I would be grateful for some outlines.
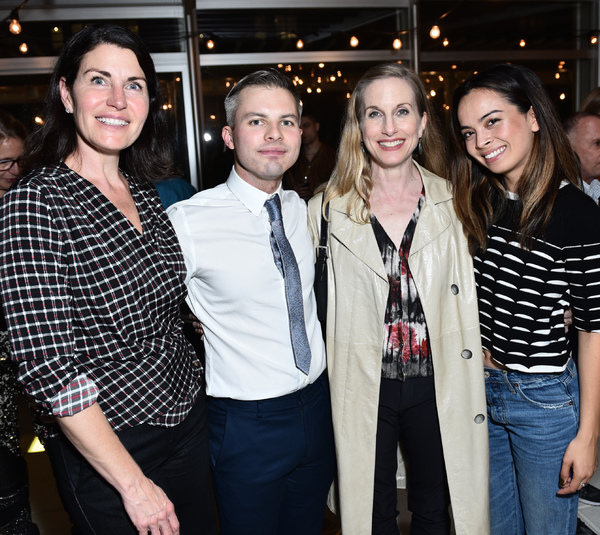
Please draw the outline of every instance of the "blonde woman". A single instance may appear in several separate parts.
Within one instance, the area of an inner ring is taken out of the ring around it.
[[[405,457],[407,470],[408,506],[412,513],[411,534],[448,534],[450,530],[449,506],[451,502],[457,535],[484,535],[489,533],[488,498],[488,455],[481,343],[472,264],[463,231],[452,206],[452,195],[448,183],[433,172],[443,172],[444,150],[422,83],[412,70],[394,63],[375,66],[361,78],[349,101],[336,167],[323,197],[329,209],[327,351],[338,467],[337,491],[332,498],[337,501],[344,535],[397,534],[396,472],[398,444]],[[316,245],[319,240],[322,195],[309,203],[309,224]],[[413,153],[422,149],[427,169],[413,161]]]

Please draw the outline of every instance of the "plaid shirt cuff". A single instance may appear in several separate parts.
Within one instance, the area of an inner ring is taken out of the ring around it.
[[[52,411],[53,415],[61,417],[71,416],[94,404],[97,400],[99,391],[95,383],[84,375],[80,375],[75,379],[55,396],[51,399]]]

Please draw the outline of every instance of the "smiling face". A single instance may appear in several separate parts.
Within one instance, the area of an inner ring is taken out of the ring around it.
[[[301,143],[301,136],[296,101],[290,92],[282,88],[271,88],[263,86],[248,86],[239,93],[239,104],[235,117],[235,127],[225,126],[222,135],[226,145],[235,152],[235,170],[242,179],[265,192],[272,193],[278,188],[284,173],[297,161]]]
[[[399,78],[391,77],[373,81],[365,88],[363,98],[364,103],[362,115],[359,119],[363,143],[371,158],[371,164],[386,169],[398,167],[411,162],[412,154],[425,128],[427,118],[426,114],[420,115],[418,110],[414,93],[409,83]]]
[[[102,44],[93,49],[84,56],[72,88],[67,87],[64,78],[60,81],[61,96],[65,108],[72,111],[77,132],[78,142],[77,152],[81,155],[94,151],[101,154],[117,155],[124,149],[132,145],[139,136],[148,115],[149,99],[145,76],[134,53],[130,50],[107,44]]]
[[[462,98],[458,106],[457,114],[466,149],[471,157],[494,173],[504,176],[508,190],[515,191],[532,151],[534,142],[534,133],[540,130],[532,108],[524,114],[514,105],[494,91],[485,89],[475,89]]]
[[[0,160],[16,160],[21,156],[23,149],[23,141],[16,138],[9,137],[0,141]],[[10,168],[4,171],[0,170],[0,199],[12,185],[20,175],[21,171],[20,167],[18,163],[14,163]]]

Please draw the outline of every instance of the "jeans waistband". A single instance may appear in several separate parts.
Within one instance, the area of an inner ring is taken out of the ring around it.
[[[279,397],[259,400],[239,400],[228,398],[209,397],[208,400],[226,404],[233,407],[242,408],[252,410],[260,409],[263,410],[279,410],[291,408],[295,406],[300,402],[305,401],[317,396],[323,392],[328,393],[328,384],[327,369],[314,382],[299,390]]]
[[[488,367],[484,367],[485,377],[506,377],[510,379],[518,379],[522,381],[531,380],[536,380],[551,377],[556,377],[558,378],[564,375],[569,375],[574,376],[576,373],[576,367],[572,358],[570,358],[565,369],[557,372],[542,372],[530,373],[517,370],[504,370]]]

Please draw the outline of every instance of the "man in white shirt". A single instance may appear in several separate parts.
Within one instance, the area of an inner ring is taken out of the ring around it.
[[[579,158],[580,162],[582,183],[584,191],[598,203],[600,198],[600,116],[581,112],[569,118],[565,123],[565,130],[569,138],[572,147]]]
[[[317,316],[314,292],[314,252],[307,226],[306,205],[295,192],[281,189],[282,174],[297,160],[301,142],[300,118],[301,106],[291,81],[275,70],[253,72],[235,85],[225,100],[227,124],[222,133],[226,145],[234,151],[235,163],[227,182],[170,207],[169,214],[179,237],[187,266],[188,304],[204,326],[212,472],[222,535],[320,535],[326,498],[334,474],[334,455],[324,345]],[[284,232],[295,258],[296,293],[290,289],[289,254],[272,244],[276,232],[272,205],[274,201],[281,205]],[[289,305],[290,295],[296,295],[295,305]]]

